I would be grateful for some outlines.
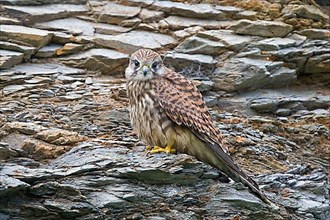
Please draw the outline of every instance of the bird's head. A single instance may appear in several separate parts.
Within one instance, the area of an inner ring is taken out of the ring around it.
[[[130,58],[129,64],[125,71],[125,76],[128,80],[143,81],[149,80],[159,75],[165,74],[163,62],[159,54],[151,50],[147,49],[140,49],[133,53]]]

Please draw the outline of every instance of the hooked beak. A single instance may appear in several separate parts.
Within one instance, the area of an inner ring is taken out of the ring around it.
[[[147,67],[146,65],[142,67],[142,72],[144,76],[146,76],[150,70],[148,66]]]

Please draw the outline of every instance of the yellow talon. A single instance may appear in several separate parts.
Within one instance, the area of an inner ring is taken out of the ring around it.
[[[176,149],[172,148],[172,145],[168,145],[164,148],[158,146],[154,146],[154,148],[149,152],[152,154],[157,153],[164,152],[168,154],[172,153],[176,153]]]

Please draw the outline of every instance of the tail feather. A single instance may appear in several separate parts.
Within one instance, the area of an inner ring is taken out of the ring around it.
[[[249,176],[235,163],[230,155],[225,152],[224,151],[218,144],[212,144],[208,143],[208,147],[210,147],[216,154],[219,160],[219,163],[213,165],[220,170],[223,172],[229,177],[235,181],[240,182],[247,186],[251,192],[263,201],[268,204],[273,204],[259,188],[258,184]]]

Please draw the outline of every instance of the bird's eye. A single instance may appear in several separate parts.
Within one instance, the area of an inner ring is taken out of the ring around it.
[[[140,66],[140,62],[136,60],[131,61],[133,62],[134,66],[135,67],[139,67]]]
[[[159,62],[157,61],[152,64],[152,69],[156,70],[159,64]]]

